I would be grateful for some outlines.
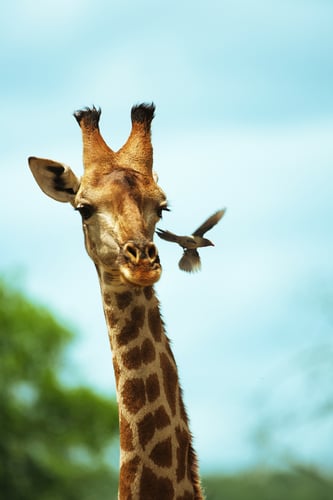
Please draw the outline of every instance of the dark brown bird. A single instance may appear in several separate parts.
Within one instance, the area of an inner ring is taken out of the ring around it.
[[[200,270],[201,266],[201,260],[197,248],[208,246],[214,246],[214,244],[209,240],[203,237],[203,235],[217,224],[224,215],[227,209],[222,209],[213,214],[190,235],[188,236],[180,236],[168,231],[157,229],[156,232],[159,237],[167,241],[174,242],[180,245],[184,250],[183,255],[178,264],[180,269],[187,272],[195,272]]]

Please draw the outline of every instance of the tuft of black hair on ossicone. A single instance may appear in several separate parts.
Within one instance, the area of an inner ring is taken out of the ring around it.
[[[154,103],[149,104],[147,103],[141,103],[143,104],[136,105],[132,107],[131,113],[131,117],[132,123],[136,122],[144,124],[146,129],[149,130],[150,126],[151,123],[154,117],[155,110],[155,106]]]
[[[82,123],[87,127],[94,128],[98,128],[99,121],[101,113],[101,108],[96,109],[94,105],[92,108],[87,107],[81,110],[75,111],[73,114],[75,118],[81,127],[81,123]]]

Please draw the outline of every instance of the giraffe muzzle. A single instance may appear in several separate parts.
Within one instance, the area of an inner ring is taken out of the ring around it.
[[[143,242],[128,241],[123,247],[121,253],[121,264],[120,268],[122,276],[126,281],[138,286],[149,286],[157,282],[161,274],[161,266],[157,248],[153,242]]]

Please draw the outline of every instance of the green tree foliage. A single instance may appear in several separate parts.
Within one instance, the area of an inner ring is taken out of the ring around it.
[[[101,498],[116,498],[117,487],[115,477],[107,462],[108,452],[117,435],[118,423],[116,403],[100,396],[85,387],[69,387],[61,383],[59,375],[63,371],[66,347],[73,337],[71,332],[59,324],[48,311],[35,305],[21,294],[0,283],[0,387],[1,391],[0,416],[0,497],[9,500],[90,500]]]
[[[333,489],[333,479],[326,477],[313,469],[301,467],[296,467],[288,472],[255,472],[226,477],[205,477],[204,484],[207,500],[331,500]]]

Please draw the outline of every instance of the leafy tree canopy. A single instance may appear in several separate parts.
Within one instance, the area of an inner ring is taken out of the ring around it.
[[[73,338],[73,334],[65,328],[44,308],[35,305],[22,294],[0,282],[0,385],[1,393],[0,416],[0,489],[2,498],[14,500],[50,500],[116,498],[116,481],[107,462],[108,453],[117,433],[118,426],[117,407],[115,402],[95,394],[91,389],[83,387],[67,387],[61,382],[59,376],[65,364],[65,348]]]
[[[312,468],[299,466],[295,466],[293,470],[285,471],[255,471],[244,473],[240,473],[233,476],[207,476],[204,480],[204,484],[207,500],[314,500],[331,500],[333,489],[333,478],[326,476]]]

